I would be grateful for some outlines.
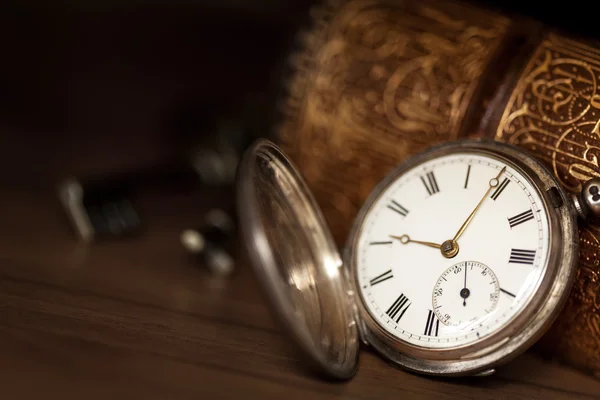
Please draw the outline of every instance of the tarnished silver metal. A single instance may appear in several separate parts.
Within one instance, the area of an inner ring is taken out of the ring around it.
[[[582,214],[587,218],[596,219],[600,218],[600,178],[593,178],[586,182],[582,187],[581,192],[579,196],[579,206],[582,210]]]
[[[583,206],[579,195],[577,194],[571,194],[571,199],[577,214],[577,216],[583,220],[587,219],[587,211]]]
[[[323,218],[307,186],[288,158],[271,142],[260,140],[248,150],[242,161],[238,184],[238,205],[243,236],[255,271],[275,311],[294,340],[320,370],[338,378],[348,378],[355,373],[358,354],[358,337],[384,357],[402,368],[426,374],[447,376],[488,375],[498,366],[517,356],[533,344],[549,327],[564,305],[575,277],[578,246],[575,207],[551,173],[536,160],[512,146],[484,140],[464,140],[441,145],[412,158],[395,169],[377,186],[358,214],[345,247],[343,268],[338,252]],[[357,241],[361,233],[367,213],[391,183],[414,166],[432,159],[457,152],[480,154],[500,160],[518,171],[530,180],[542,199],[549,218],[550,247],[546,272],[537,290],[526,307],[498,332],[471,344],[449,349],[434,349],[412,345],[390,334],[379,325],[367,309],[358,286],[356,258]]]
[[[238,206],[242,235],[257,277],[275,313],[296,344],[318,370],[333,378],[346,379],[354,375],[358,360],[358,331],[349,306],[346,280],[339,252],[317,204],[298,171],[276,145],[266,140],[259,140],[248,149],[241,163],[238,178]]]
[[[547,169],[537,161],[513,146],[485,140],[464,140],[449,143],[435,147],[408,160],[385,177],[376,187],[361,209],[355,221],[346,245],[345,266],[350,269],[350,277],[356,294],[354,303],[357,309],[357,319],[360,319],[361,337],[384,357],[406,369],[426,374],[452,376],[475,375],[491,370],[517,356],[537,341],[550,326],[564,305],[575,277],[578,248],[578,234],[576,224],[576,212],[566,193]],[[551,243],[547,270],[538,289],[527,306],[501,330],[472,344],[448,349],[434,349],[415,346],[390,335],[379,325],[364,305],[358,286],[355,248],[368,212],[390,184],[407,171],[415,166],[435,158],[458,152],[466,152],[483,155],[497,159],[511,166],[531,180],[548,210]],[[554,208],[547,192],[554,186],[564,201],[561,207]]]

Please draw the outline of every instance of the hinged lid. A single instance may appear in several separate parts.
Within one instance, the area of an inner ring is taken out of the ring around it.
[[[350,308],[340,255],[319,208],[301,175],[284,153],[274,143],[261,138],[247,150],[241,162],[239,171],[237,201],[243,238],[256,274],[276,314],[301,350],[318,369],[330,376],[342,379],[350,378],[356,370],[358,358],[358,332]]]

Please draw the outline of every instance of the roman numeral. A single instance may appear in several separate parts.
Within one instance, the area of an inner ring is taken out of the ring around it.
[[[471,165],[468,165],[466,176],[464,187],[466,190],[468,187],[469,177],[470,175]]]
[[[391,269],[388,271],[386,271],[382,274],[370,280],[369,283],[371,283],[371,286],[376,285],[379,283],[386,281],[393,278],[394,276]]]
[[[427,321],[425,326],[424,335],[431,336],[438,336],[439,326],[439,322],[440,322],[436,317],[435,313],[431,310],[429,310],[428,313]]]
[[[372,286],[385,281],[392,278],[393,276],[393,274],[391,270],[389,270],[370,280],[370,285]]]
[[[439,192],[440,191],[434,174],[433,172],[429,172],[426,174],[426,178],[423,176],[420,177],[422,182],[426,189],[429,195],[432,195]]]
[[[494,201],[497,199],[504,190],[506,187],[510,182],[511,181],[507,178],[505,178],[496,188],[492,194],[491,197]]]
[[[528,264],[532,265],[534,263],[536,252],[535,250],[511,249],[511,255],[510,253],[509,263]]]
[[[396,201],[392,200],[390,205],[386,206],[390,209],[394,211],[403,216],[405,216],[407,215],[409,211],[404,207],[398,203]]]
[[[509,226],[510,224],[511,229],[516,226],[523,223],[528,221],[534,218],[534,215],[532,210],[531,209],[524,212],[510,218],[508,218]]]
[[[386,312],[389,317],[397,323],[403,316],[409,307],[410,307],[411,303],[407,297],[403,294],[401,294]]]

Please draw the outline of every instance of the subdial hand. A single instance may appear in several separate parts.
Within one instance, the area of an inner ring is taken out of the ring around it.
[[[424,241],[420,241],[411,239],[408,235],[404,235],[400,236],[389,235],[389,237],[398,240],[403,244],[414,243],[434,248],[439,249],[441,248],[441,245],[436,243]]]
[[[463,289],[461,289],[460,294],[460,295],[463,299],[463,306],[466,306],[466,300],[470,295],[470,291],[467,287],[467,266],[465,263],[464,270],[464,282]]]

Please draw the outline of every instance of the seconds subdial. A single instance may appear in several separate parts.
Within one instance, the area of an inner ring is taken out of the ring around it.
[[[463,261],[452,266],[445,271],[436,282],[432,295],[433,309],[439,320],[445,325],[463,327],[474,323],[493,311],[497,305],[500,289],[498,279],[492,270],[484,264],[474,261]]]

